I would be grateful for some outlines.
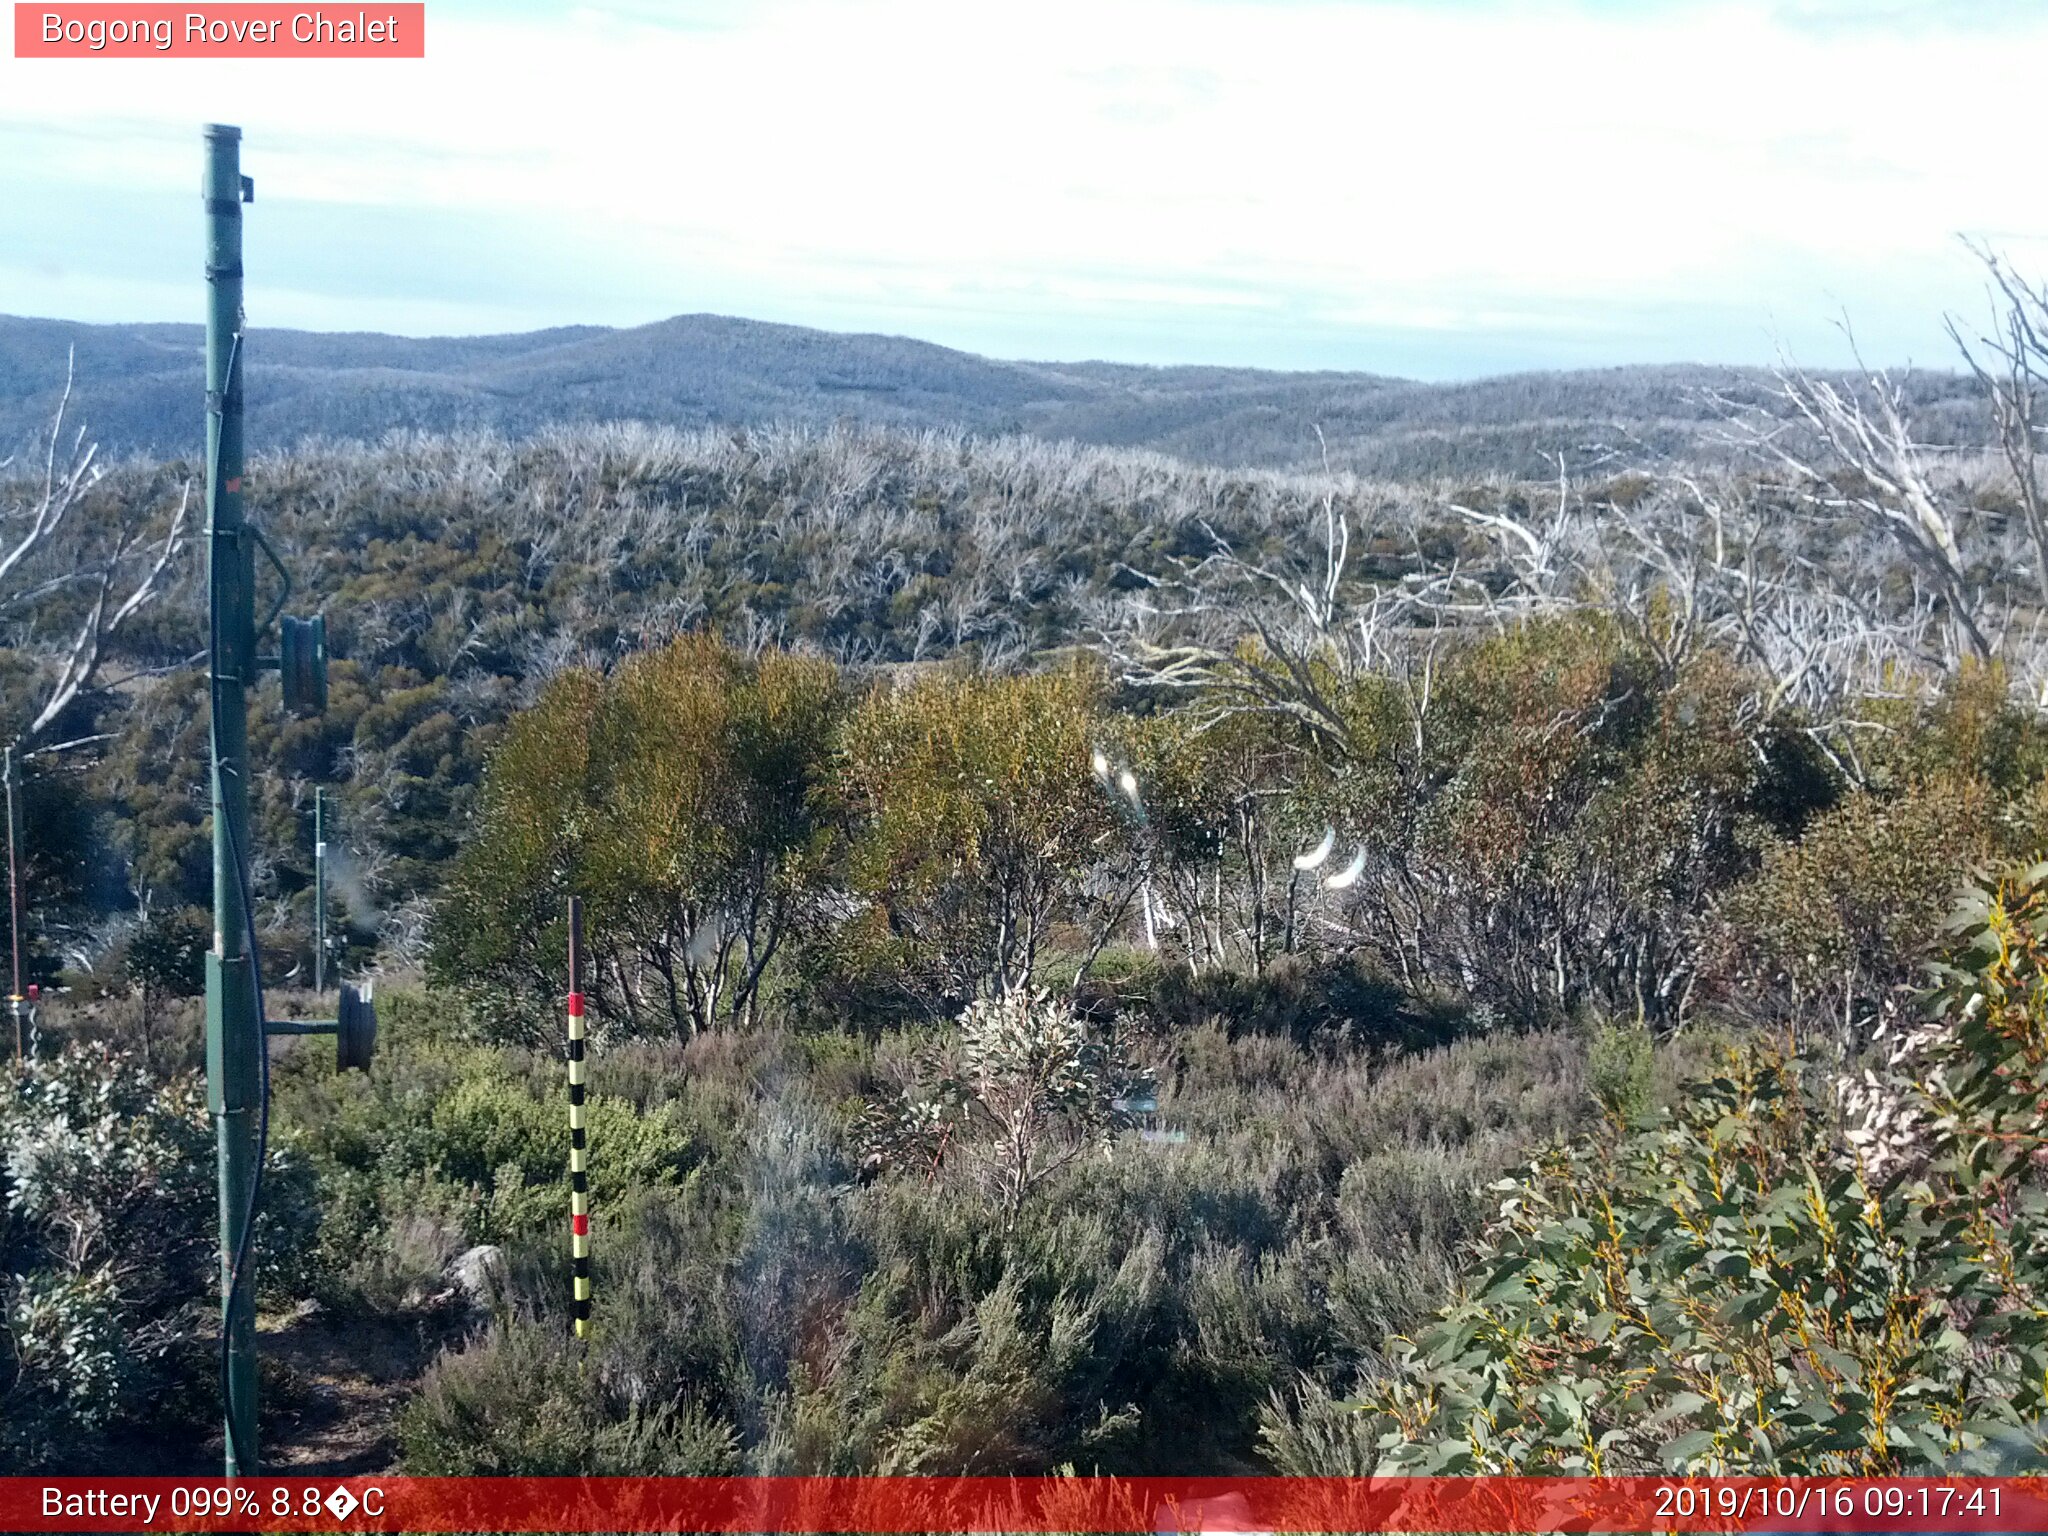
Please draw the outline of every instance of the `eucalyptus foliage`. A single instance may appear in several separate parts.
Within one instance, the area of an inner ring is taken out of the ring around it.
[[[593,959],[586,981],[605,1023],[636,1030],[700,1032],[726,1020],[751,1021],[769,965],[804,913],[804,870],[818,850],[812,800],[830,738],[837,682],[829,665],[774,651],[750,660],[701,635],[637,657],[609,677],[582,670],[567,671],[510,729],[487,777],[481,823],[456,866],[434,927],[433,972],[469,995],[473,1009],[495,1033],[514,1038],[549,1039],[556,1029],[551,1000],[560,991],[566,896],[584,897]]]
[[[1025,989],[1062,923],[1094,928],[1100,905],[1083,886],[1083,875],[1118,848],[1116,813],[1088,768],[1102,716],[1099,678],[1077,669],[1026,676],[939,674],[875,687],[846,721],[833,767],[834,788],[848,827],[847,889],[865,908],[868,944],[886,956],[902,986],[938,1011],[951,1011],[980,995]]]
[[[1494,1190],[1501,1202],[1455,1303],[1427,1331],[1393,1346],[1390,1371],[1349,1405],[1316,1396],[1269,1416],[1268,1441],[1291,1470],[1620,1473],[1652,1471],[1889,1474],[2038,1463],[2048,1451],[2048,1200],[2040,1159],[2048,1144],[2048,865],[1990,878],[1974,890],[1952,926],[1954,946],[1928,999],[1933,1022],[1903,1040],[1883,1067],[1846,1081],[1839,1068],[1753,1042],[1646,1121],[1557,1148]]]

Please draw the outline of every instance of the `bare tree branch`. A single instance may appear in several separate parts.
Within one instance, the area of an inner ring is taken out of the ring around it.
[[[0,615],[6,615],[12,631],[0,637],[35,663],[36,678],[17,741],[30,742],[57,723],[79,698],[96,688],[111,640],[161,589],[184,542],[193,484],[187,479],[160,541],[147,531],[152,520],[148,506],[123,504],[82,511],[87,494],[101,481],[96,444],[88,443],[80,427],[65,441],[76,370],[70,362],[44,450],[42,478],[11,504],[0,504]],[[60,625],[65,639],[52,648],[42,641],[42,634]]]

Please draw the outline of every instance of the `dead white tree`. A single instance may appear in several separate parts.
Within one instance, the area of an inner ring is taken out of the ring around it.
[[[1516,606],[1526,609],[1543,609],[1581,595],[1574,589],[1586,573],[1583,565],[1572,558],[1579,550],[1583,504],[1575,503],[1566,455],[1561,452],[1554,455],[1558,468],[1556,504],[1547,518],[1540,521],[1532,514],[1522,518],[1452,502],[1449,509],[1487,533],[1512,576],[1510,596]]]
[[[1323,507],[1324,559],[1322,571],[1311,573],[1246,557],[1204,520],[1201,525],[1215,548],[1179,577],[1151,577],[1151,599],[1123,633],[1103,636],[1105,647],[1127,681],[1144,686],[1199,695],[1213,701],[1222,714],[1241,710],[1288,715],[1313,734],[1341,747],[1348,728],[1334,686],[1352,667],[1346,611],[1338,601],[1349,556],[1348,520],[1329,497]]]
[[[1984,625],[1982,593],[1973,585],[1961,545],[1957,514],[1935,482],[1928,454],[1912,433],[1905,389],[1887,370],[1866,368],[1858,357],[1862,387],[1839,383],[1785,363],[1775,370],[1774,408],[1743,411],[1751,444],[1788,477],[1787,489],[1811,509],[1851,519],[1883,535],[1938,604],[1945,622],[1945,662],[1951,669],[1966,657],[1988,660],[1995,650]]]
[[[1954,316],[1947,321],[1948,332],[1987,394],[1994,439],[2012,475],[2022,521],[2034,548],[2033,574],[2042,602],[2048,606],[2048,506],[2044,506],[2039,470],[2044,430],[2040,401],[2044,382],[2048,382],[2048,283],[2036,289],[2015,274],[1988,248],[1970,245],[1987,270],[1991,284],[1992,323],[1972,347]]]
[[[192,487],[188,479],[160,541],[152,534],[147,507],[119,508],[97,517],[90,515],[87,497],[103,476],[96,447],[79,426],[66,441],[67,418],[75,381],[75,364],[67,359],[66,381],[41,453],[41,469],[0,490],[0,622],[7,645],[31,658],[35,681],[15,739],[17,745],[38,741],[80,695],[98,686],[112,639],[158,593],[182,543]],[[0,477],[13,468],[15,457],[0,460]]]
[[[1404,689],[1419,742],[1444,642],[1462,632],[1507,630],[1521,617],[1585,602],[1595,512],[1576,494],[1561,455],[1556,506],[1542,515],[1441,503],[1484,539],[1492,554],[1475,566],[1456,550],[1434,559],[1425,548],[1423,522],[1413,506],[1404,514],[1413,568],[1397,578],[1367,579],[1354,569],[1354,547],[1389,511],[1354,483],[1328,469],[1321,478],[1293,488],[1308,558],[1248,556],[1204,517],[1193,519],[1211,545],[1209,554],[1173,575],[1139,574],[1149,587],[1146,600],[1125,608],[1121,629],[1102,635],[1102,646],[1132,684],[1197,695],[1217,717],[1246,710],[1287,716],[1342,753],[1351,724],[1342,702],[1347,680],[1368,672],[1386,675]]]

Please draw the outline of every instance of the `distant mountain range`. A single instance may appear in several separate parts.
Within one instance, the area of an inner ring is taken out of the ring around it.
[[[631,329],[569,327],[512,335],[416,339],[378,334],[256,330],[247,341],[248,430],[251,449],[287,446],[311,436],[375,440],[394,430],[490,429],[515,436],[550,423],[629,418],[685,425],[827,424],[842,419],[907,427],[949,427],[1154,449],[1192,460],[1251,466],[1306,468],[1320,462],[1319,426],[1334,466],[1392,478],[1489,473],[1553,475],[1556,451],[1582,462],[1609,447],[1700,452],[1717,417],[1704,392],[1754,384],[1760,375],[1681,365],[1522,374],[1465,383],[1427,384],[1373,374],[1001,361],[900,337],[836,333],[712,315],[686,315]],[[195,324],[96,325],[0,316],[0,456],[46,426],[63,381],[67,348],[76,348],[74,416],[110,455],[195,456],[202,440],[203,330]],[[1963,377],[1941,373],[1919,377],[1923,429],[1937,441],[1976,441],[1977,412]]]

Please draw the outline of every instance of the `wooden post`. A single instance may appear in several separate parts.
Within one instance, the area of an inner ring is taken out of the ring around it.
[[[569,991],[567,1001],[567,1060],[570,1102],[571,1237],[574,1334],[580,1338],[588,1334],[591,1301],[586,1126],[585,1113],[586,1077],[584,1000],[582,986],[582,913],[580,897],[568,898]]]

